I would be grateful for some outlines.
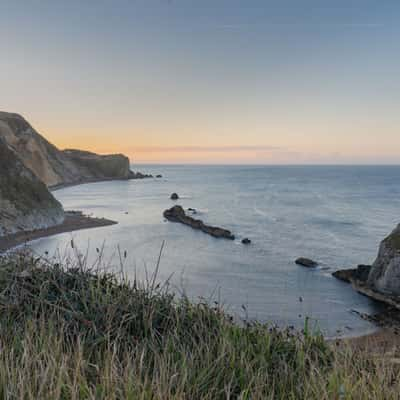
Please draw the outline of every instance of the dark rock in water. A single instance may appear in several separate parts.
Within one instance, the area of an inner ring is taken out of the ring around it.
[[[188,208],[188,211],[192,213],[193,214],[197,214],[197,210],[193,208]]]
[[[163,175],[160,174],[156,175],[156,178],[162,178],[162,176]]]
[[[129,175],[129,179],[142,179],[153,178],[153,175],[149,174],[144,174],[140,172],[136,172],[130,171]]]
[[[221,228],[217,227],[209,226],[203,223],[203,221],[195,219],[191,217],[186,215],[184,210],[181,206],[177,205],[163,212],[163,216],[168,220],[172,222],[176,222],[184,224],[208,234],[216,238],[224,238],[234,240],[235,236],[228,230]]]
[[[339,270],[331,274],[334,276],[334,277],[345,282],[350,283],[358,281],[361,282],[365,282],[369,279],[368,278],[371,268],[371,266],[367,265],[359,265],[356,269],[351,269]]]
[[[245,238],[241,240],[242,244],[251,244],[251,240],[249,238]]]
[[[177,200],[179,199],[179,195],[176,193],[172,193],[170,197],[171,200]]]
[[[318,263],[310,259],[301,257],[302,258],[298,258],[295,262],[298,266],[299,265],[310,268],[314,268],[318,266]]]

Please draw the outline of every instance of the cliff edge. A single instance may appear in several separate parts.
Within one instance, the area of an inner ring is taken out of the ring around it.
[[[42,136],[19,114],[0,112],[0,238],[21,232],[47,229],[63,223],[65,215],[61,204],[53,197],[48,188],[53,188],[96,181],[120,179],[140,179],[152,176],[139,173],[134,173],[130,170],[128,157],[121,154],[111,155],[100,155],[86,151],[74,150],[60,150]]]
[[[60,150],[41,135],[19,114],[0,112],[0,136],[17,155],[24,164],[28,168],[43,182],[49,187],[76,184],[101,180],[116,179],[131,179],[134,175],[130,170],[128,158],[122,154],[110,155],[103,155],[77,150]]]
[[[27,231],[46,228],[62,223],[64,219],[64,212],[62,206],[52,195],[48,190],[45,184],[39,180],[31,170],[24,165],[13,150],[8,146],[4,140],[0,138],[0,236],[8,235],[22,231]]]
[[[367,282],[368,286],[381,293],[391,295],[400,296],[400,223],[392,232],[392,233],[381,242],[377,258],[371,268]]]

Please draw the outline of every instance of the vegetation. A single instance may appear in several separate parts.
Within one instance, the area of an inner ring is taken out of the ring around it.
[[[235,324],[217,304],[193,303],[173,295],[166,285],[158,285],[154,275],[143,284],[136,281],[130,282],[121,274],[111,274],[96,267],[88,268],[80,257],[73,266],[68,262],[62,265],[24,254],[2,258],[0,266],[0,399],[270,399],[397,399],[400,392],[399,370],[390,360],[374,358],[365,353],[356,353],[327,344],[319,334],[312,334],[307,327],[300,333],[254,323]]]

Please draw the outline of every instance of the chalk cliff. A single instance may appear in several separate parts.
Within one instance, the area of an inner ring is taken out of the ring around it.
[[[90,152],[77,150],[60,150],[37,132],[22,116],[12,113],[0,112],[0,236],[26,231],[52,227],[63,222],[64,218],[64,212],[60,203],[53,197],[48,188],[105,180],[122,179],[140,179],[152,176],[139,173],[134,173],[130,170],[128,158],[122,154],[110,155],[99,155]]]
[[[398,225],[388,237],[387,237],[381,242],[377,258],[372,266],[367,282],[370,287],[379,292],[390,295],[400,296],[400,225]]]
[[[98,155],[93,153],[77,150],[66,150],[62,151],[48,141],[42,136],[20,115],[11,113],[0,112],[0,138],[3,138],[10,148],[13,149],[23,163],[28,168],[42,181],[49,187],[112,179],[128,179],[133,177],[129,167],[129,159],[125,156],[121,154],[111,155]]]
[[[64,212],[61,205],[52,195],[48,190],[45,184],[37,178],[33,172],[23,164],[15,152],[6,143],[1,137],[0,139],[0,236],[15,233],[21,231],[45,228],[62,223],[64,218]]]

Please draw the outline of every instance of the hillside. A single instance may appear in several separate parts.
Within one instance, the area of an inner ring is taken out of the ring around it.
[[[4,112],[0,112],[0,136],[8,145],[12,149],[16,152],[23,163],[42,181],[49,187],[89,182],[98,180],[117,179],[130,179],[134,174],[130,171],[129,164],[129,159],[125,156],[121,154],[111,155],[99,155],[78,150],[70,150],[62,151],[48,141],[42,136],[21,116],[17,114]]]
[[[0,138],[0,236],[15,233],[20,231],[47,228],[62,223],[64,218],[64,213],[61,205],[52,195],[44,184],[20,160],[14,151],[8,147],[4,140]]]

